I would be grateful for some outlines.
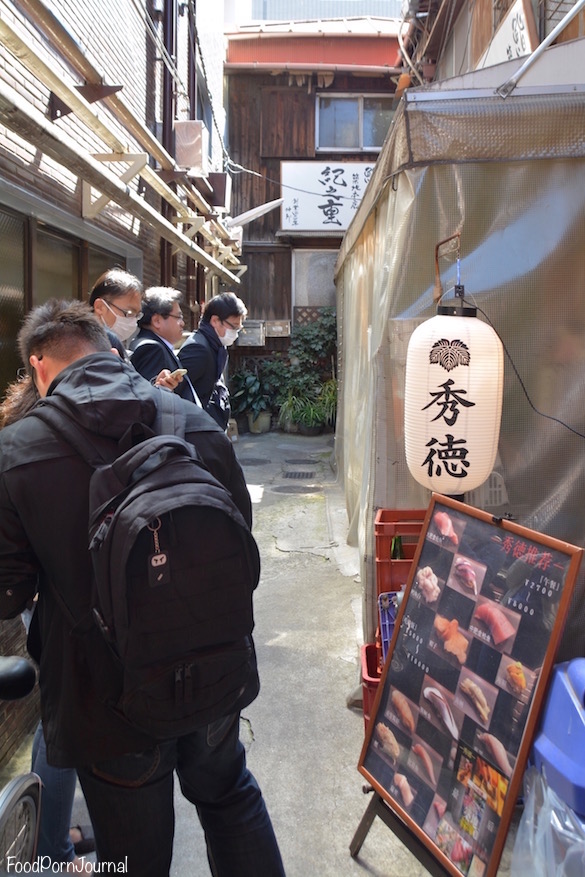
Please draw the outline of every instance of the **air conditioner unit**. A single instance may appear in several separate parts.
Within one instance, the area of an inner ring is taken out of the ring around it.
[[[202,120],[176,120],[174,124],[175,138],[175,158],[178,166],[194,175],[206,177],[209,171],[209,133]]]

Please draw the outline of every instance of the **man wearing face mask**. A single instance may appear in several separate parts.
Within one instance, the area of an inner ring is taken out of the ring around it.
[[[142,284],[138,278],[122,269],[114,268],[106,271],[96,281],[90,293],[89,303],[99,321],[109,333],[113,333],[123,344],[116,346],[123,359],[127,359],[125,344],[137,330],[137,322],[142,315]]]
[[[104,326],[113,348],[117,350],[122,360],[129,362],[128,341],[138,331],[138,322],[143,316],[143,285],[137,277],[120,268],[113,268],[106,271],[95,281],[89,296],[89,304],[99,322]],[[181,379],[173,376],[171,370],[163,368],[153,381],[155,386],[174,391]]]
[[[227,428],[230,415],[229,393],[223,379],[228,359],[227,348],[233,344],[242,328],[247,312],[244,303],[231,291],[214,296],[206,305],[198,329],[190,335],[179,351],[178,356],[182,366],[187,369],[189,378],[204,408],[223,429]]]

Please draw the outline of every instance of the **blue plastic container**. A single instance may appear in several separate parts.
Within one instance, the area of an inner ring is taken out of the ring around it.
[[[537,768],[543,771],[549,785],[556,793],[577,815],[581,820],[585,820],[585,658],[579,658],[555,666],[553,671],[539,729],[534,743],[531,759]]]
[[[398,592],[384,592],[379,595],[378,602],[380,629],[380,634],[382,646],[382,654],[383,662],[385,663],[387,656],[390,642],[392,638],[394,630],[398,603]]]

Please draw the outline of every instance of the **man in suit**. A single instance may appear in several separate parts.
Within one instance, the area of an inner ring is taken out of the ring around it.
[[[182,366],[174,352],[174,347],[182,338],[184,323],[181,307],[183,297],[180,291],[170,287],[150,287],[144,294],[142,304],[142,317],[138,322],[139,332],[132,344],[131,362],[135,369],[144,377],[150,381],[157,378],[162,370],[167,369],[171,373]],[[174,392],[183,398],[200,405],[199,399],[188,376],[180,378]]]
[[[198,329],[189,336],[180,350],[179,357],[182,366],[188,370],[188,376],[201,401],[203,407],[223,429],[227,428],[231,412],[228,390],[223,377],[227,369],[228,349],[235,341],[243,327],[247,312],[245,305],[233,292],[225,292],[211,298],[205,306]]]

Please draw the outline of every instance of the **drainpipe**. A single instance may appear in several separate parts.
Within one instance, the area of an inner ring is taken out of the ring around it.
[[[197,67],[196,63],[197,23],[196,0],[190,0],[187,7],[188,23],[188,83],[189,119],[196,119],[197,115]],[[186,271],[186,300],[190,307],[196,304],[198,299],[198,292],[200,288],[204,289],[204,273],[200,274],[197,269],[197,263],[187,258]],[[192,324],[189,328],[196,328]],[[199,285],[203,281],[203,286]]]
[[[175,99],[175,85],[172,73],[167,64],[163,62],[162,89],[162,144],[165,151],[171,155],[175,153],[173,124],[175,117],[176,104]],[[176,0],[165,0],[163,16],[163,41],[166,57],[175,63],[177,55],[177,7]],[[173,264],[172,249],[168,241],[161,240],[160,264],[161,285],[168,286],[173,286]],[[167,205],[163,203],[162,212],[166,220],[172,220],[172,214]]]

